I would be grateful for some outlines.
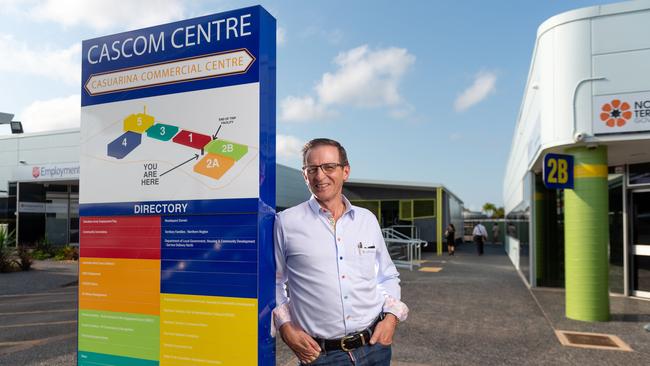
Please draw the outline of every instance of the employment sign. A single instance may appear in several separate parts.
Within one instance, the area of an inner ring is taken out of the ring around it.
[[[78,365],[274,365],[274,342],[270,335],[270,316],[274,303],[274,283],[272,230],[275,204],[275,19],[258,6],[83,41],[81,136],[79,312]]]

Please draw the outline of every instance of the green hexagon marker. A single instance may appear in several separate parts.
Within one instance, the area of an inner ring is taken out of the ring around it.
[[[179,129],[177,126],[169,125],[158,123],[145,130],[148,137],[156,139],[163,141],[169,141],[178,133]]]
[[[216,154],[234,159],[236,161],[240,160],[248,151],[247,145],[239,144],[225,140],[218,139],[210,142],[204,148],[205,152],[213,153]]]

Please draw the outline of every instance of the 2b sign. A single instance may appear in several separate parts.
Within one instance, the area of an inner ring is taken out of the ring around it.
[[[550,154],[546,154],[544,158],[544,167],[543,176],[544,184],[547,188],[554,189],[573,189],[574,185],[574,179],[573,175],[574,165],[573,155]]]

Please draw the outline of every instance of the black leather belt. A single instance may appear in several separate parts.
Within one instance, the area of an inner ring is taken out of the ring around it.
[[[325,352],[330,351],[340,350],[348,352],[368,344],[378,322],[382,320],[384,316],[380,316],[367,328],[361,331],[353,333],[337,339],[328,339],[314,338],[315,340]]]

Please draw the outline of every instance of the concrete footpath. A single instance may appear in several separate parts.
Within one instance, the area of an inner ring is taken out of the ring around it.
[[[393,366],[453,365],[650,365],[650,333],[643,330],[643,325],[650,322],[650,301],[618,297],[611,297],[612,322],[588,323],[569,320],[564,317],[564,291],[551,289],[528,290],[500,246],[487,246],[485,256],[476,256],[473,244],[460,245],[456,256],[436,256],[432,253],[425,253],[423,266],[440,270],[435,272],[401,270],[403,299],[410,307],[410,318],[399,326],[393,345]],[[34,271],[0,275],[0,365],[56,366],[76,364],[76,331],[77,263],[36,262]],[[562,346],[555,335],[555,330],[585,331],[617,335],[632,348],[631,352],[577,348]],[[296,359],[282,341],[277,341],[277,366],[297,365]]]

